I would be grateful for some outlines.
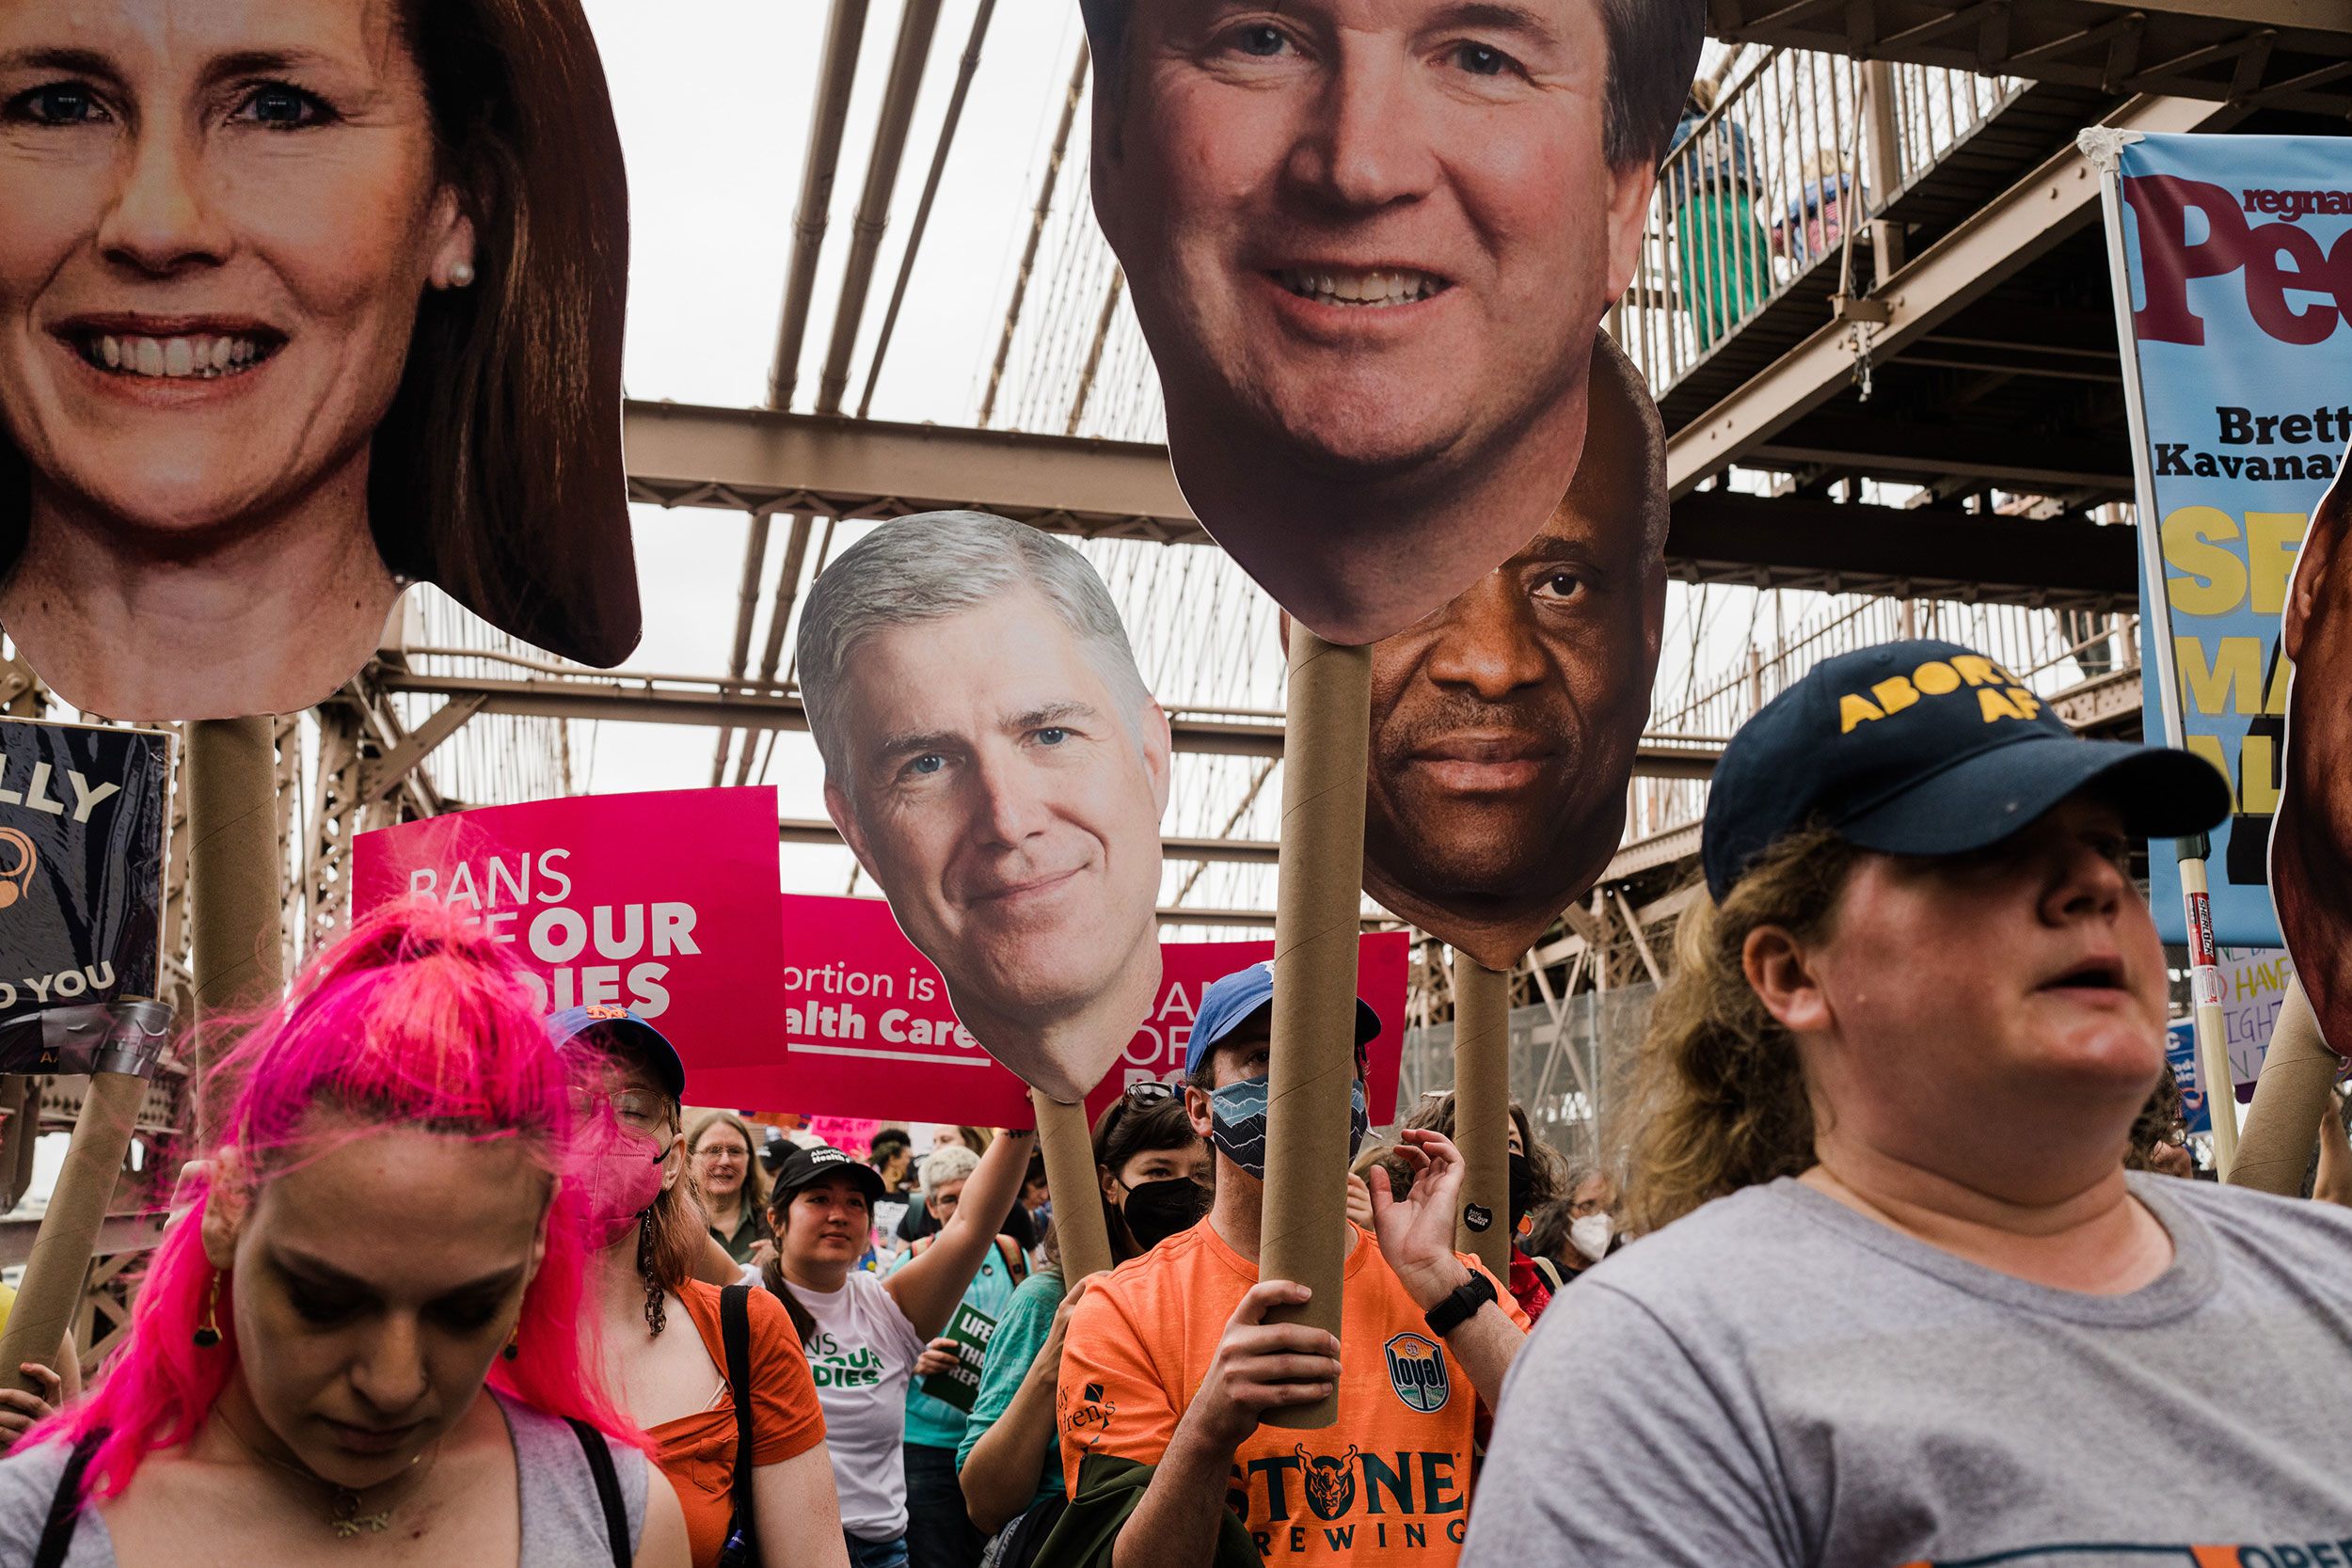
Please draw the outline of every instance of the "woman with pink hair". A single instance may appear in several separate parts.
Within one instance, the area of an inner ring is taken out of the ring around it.
[[[520,973],[503,950],[453,917],[417,904],[374,913],[310,966],[286,1000],[223,1053],[203,1085],[211,1114],[193,1210],[167,1232],[136,1303],[131,1337],[86,1400],[34,1432],[0,1467],[0,1562],[52,1568],[176,1568],[192,1562],[286,1565],[355,1561],[685,1568],[685,1534],[675,1493],[650,1477],[642,1435],[602,1390],[583,1323],[584,1212],[577,1183],[564,1180],[576,1119],[565,1076]]]

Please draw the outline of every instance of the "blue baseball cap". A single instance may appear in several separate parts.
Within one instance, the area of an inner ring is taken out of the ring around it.
[[[547,1025],[559,1052],[591,1030],[601,1030],[604,1041],[641,1058],[672,1100],[683,1102],[686,1076],[681,1057],[664,1035],[629,1008],[606,1005],[594,1005],[564,1009],[548,1016]]]
[[[1274,989],[1273,963],[1268,959],[1217,979],[1204,990],[1187,1047],[1185,1071],[1187,1078],[1196,1072],[1210,1052],[1263,1011],[1270,1015]],[[1377,1013],[1359,996],[1357,1000],[1357,1045],[1359,1050],[1379,1034],[1382,1026]]]
[[[2184,837],[2206,832],[2229,816],[2233,803],[2229,784],[2213,766],[2185,750],[2079,737],[2007,668],[1948,641],[1913,640],[1881,644],[1824,660],[1766,705],[1731,738],[1714,773],[1702,832],[1702,863],[1709,892],[1718,902],[1775,842],[1812,824],[1827,828],[1862,848],[1904,856],[1948,856],[1985,848],[2024,829],[2075,793],[2095,784],[2107,791],[2133,833],[2145,838]]]

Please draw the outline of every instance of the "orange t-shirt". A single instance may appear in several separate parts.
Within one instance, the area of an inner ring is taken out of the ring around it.
[[[785,1307],[770,1291],[754,1287],[747,1298],[754,1465],[774,1465],[808,1450],[825,1438],[824,1421],[809,1369]],[[680,1498],[694,1568],[711,1568],[723,1547],[733,1506],[732,1488],[737,1442],[736,1413],[731,1390],[723,1390],[711,1408],[660,1424],[646,1433],[659,1445],[658,1462]],[[726,1367],[721,1322],[721,1291],[718,1286],[689,1280],[676,1291],[723,1382]]]
[[[1462,1367],[1435,1336],[1370,1234],[1359,1229],[1345,1267],[1338,1420],[1319,1433],[1262,1426],[1236,1449],[1227,1497],[1268,1561],[1291,1565],[1358,1564],[1442,1568],[1455,1560],[1466,1528],[1477,1398]],[[1074,1497],[1082,1460],[1096,1453],[1156,1464],[1212,1362],[1229,1319],[1259,1274],[1202,1222],[1115,1271],[1088,1293],[1070,1323],[1057,1389],[1057,1420],[1067,1486]],[[1499,1306],[1524,1330],[1528,1322],[1506,1291],[1498,1290]]]

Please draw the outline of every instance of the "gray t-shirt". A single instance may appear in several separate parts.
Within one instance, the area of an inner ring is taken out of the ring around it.
[[[2133,1176],[2132,1187],[2172,1236],[2176,1259],[2153,1283],[2121,1297],[2043,1288],[1966,1262],[1878,1223],[1790,1179],[1720,1199],[1603,1261],[1549,1306],[1507,1379],[1462,1559],[1464,1567],[1805,1564],[1836,1568],[2340,1568],[2352,1563],[2352,1210],[2157,1177]]]
[[[491,1390],[506,1416],[513,1438],[520,1488],[521,1544],[519,1568],[592,1568],[613,1561],[605,1519],[581,1444],[565,1421]],[[0,1564],[17,1568],[31,1561],[69,1455],[63,1444],[50,1443],[0,1459]],[[609,1443],[615,1464],[633,1556],[643,1530],[649,1468],[645,1456],[635,1449]],[[102,1513],[85,1510],[64,1561],[65,1568],[119,1568]],[[322,1543],[330,1547],[334,1541],[322,1529]]]

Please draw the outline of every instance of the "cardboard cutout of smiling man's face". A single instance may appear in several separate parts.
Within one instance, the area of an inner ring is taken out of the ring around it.
[[[1096,214],[1116,253],[1163,383],[1171,465],[1205,528],[1284,609],[1330,641],[1360,645],[1398,632],[1464,590],[1527,542],[1565,494],[1585,443],[1587,363],[1599,317],[1631,280],[1657,165],[1697,58],[1696,0],[1655,0],[1640,14],[1645,45],[1615,77],[1603,0],[1535,0],[1467,8],[1448,0],[1295,0],[1274,10],[1215,0],[1089,0],[1087,13],[1097,62],[1092,173]]]
[[[1603,337],[1593,353],[1591,436],[1574,484],[1534,538],[1438,611],[1373,647],[1373,700],[1363,886],[1378,903],[1492,968],[1507,970],[1565,906],[1596,882],[1621,839],[1629,782],[1649,707],[1664,612],[1667,506],[1663,428],[1645,385],[1624,353]]]
[[[2280,931],[2325,1040],[2339,1055],[2352,1053],[2352,487],[2342,469],[2312,516],[2282,615],[2283,652],[2294,664],[2288,702],[2282,787],[2270,840],[2270,885]]]
[[[1161,875],[1159,822],[1169,790],[1168,721],[1142,684],[1107,591],[1077,551],[1025,526],[977,513],[941,513],[888,523],[839,557],[812,588],[801,635],[799,669],[811,728],[826,759],[825,808],[913,943],[941,970],[958,1017],[993,1058],[1058,1101],[1080,1101],[1131,1040],[1156,996],[1161,972],[1155,916]]]

